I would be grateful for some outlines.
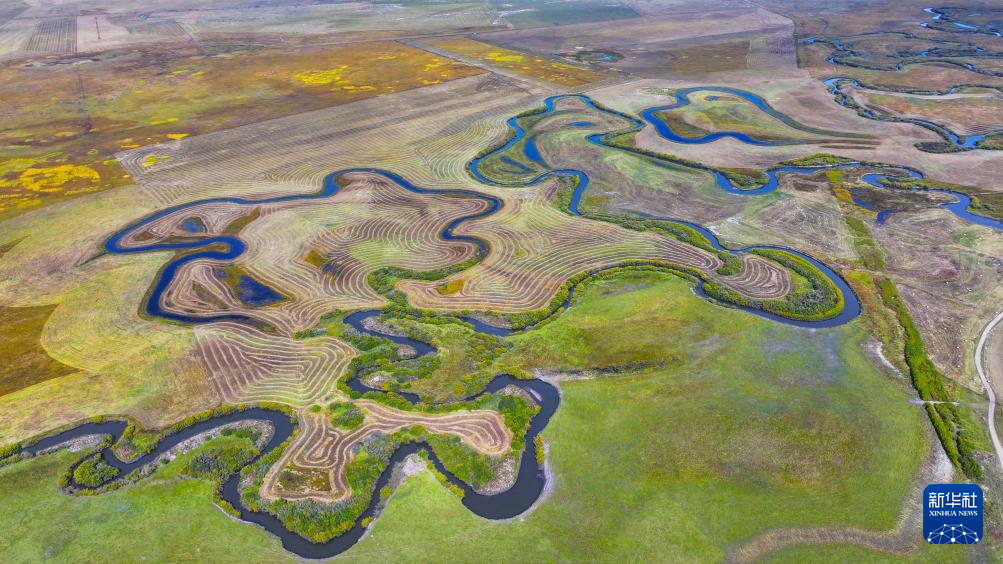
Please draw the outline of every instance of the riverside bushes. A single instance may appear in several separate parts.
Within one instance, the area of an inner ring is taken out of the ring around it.
[[[345,469],[345,476],[352,495],[346,500],[333,503],[326,503],[312,500],[294,501],[279,499],[268,502],[261,500],[258,491],[268,470],[281,456],[282,446],[243,470],[242,503],[253,511],[267,511],[277,516],[286,528],[314,542],[324,542],[352,529],[369,507],[375,497],[378,502],[384,502],[390,497],[391,487],[385,486],[377,493],[376,483],[387,468],[394,453],[405,444],[419,442],[426,444],[449,471],[464,481],[475,485],[485,483],[495,478],[494,461],[466,446],[456,437],[431,434],[421,426],[411,426],[390,435],[373,435],[364,440]],[[433,469],[440,481],[461,498],[464,490],[453,483],[444,475]]]
[[[201,448],[184,466],[182,473],[195,478],[210,480],[220,484],[227,478],[242,467],[258,453],[257,449],[244,441],[229,441],[225,444],[211,443]]]
[[[109,465],[98,455],[94,455],[82,461],[74,470],[72,474],[74,483],[89,488],[95,488],[115,478],[119,473],[118,469]]]
[[[14,443],[3,446],[0,450],[0,460],[11,457],[20,452],[21,448],[21,443]]]
[[[476,488],[495,478],[495,472],[491,458],[474,450],[462,443],[461,438],[451,435],[426,435],[425,439],[443,465],[461,480]]]
[[[894,284],[888,278],[882,278],[878,282],[883,302],[890,309],[895,312],[905,333],[905,359],[909,368],[911,380],[921,399],[925,401],[944,402],[955,402],[956,398],[946,387],[942,375],[927,355],[922,338],[905,305],[898,294]],[[926,404],[926,409],[936,432],[951,461],[960,468],[970,478],[980,478],[983,470],[975,458],[976,450],[975,431],[962,415],[957,405],[950,403]]]
[[[792,159],[779,163],[780,166],[814,167],[823,166],[831,166],[855,162],[855,160],[845,157],[824,153],[817,153],[804,157]]]
[[[327,407],[330,414],[330,421],[333,427],[351,430],[358,427],[364,422],[364,414],[360,408],[353,403],[349,402],[334,402]]]

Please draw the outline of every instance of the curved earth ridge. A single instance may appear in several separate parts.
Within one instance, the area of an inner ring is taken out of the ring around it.
[[[807,143],[810,141],[769,141],[757,139],[745,133],[726,131],[712,132],[700,137],[687,137],[679,135],[664,121],[658,118],[657,113],[680,108],[690,104],[689,95],[696,92],[718,92],[737,96],[753,104],[768,115],[795,129],[820,136],[865,137],[864,135],[833,132],[804,125],[775,109],[763,98],[747,91],[728,87],[691,87],[672,92],[677,101],[672,104],[647,108],[640,113],[641,117],[655,128],[659,135],[671,141],[684,144],[706,144],[722,138],[733,138],[747,144],[766,146],[775,146]]]
[[[865,88],[858,80],[846,77],[835,77],[824,80],[824,83],[836,102],[842,106],[855,109],[860,116],[877,121],[886,121],[902,123],[911,123],[933,131],[960,149],[967,150],[978,149],[977,143],[988,136],[1003,135],[1003,130],[996,130],[974,135],[963,136],[943,125],[932,121],[916,118],[903,118],[884,113],[878,113],[860,106],[853,97],[843,91],[841,84],[846,83],[859,88]],[[955,92],[958,88],[954,87],[936,95],[947,95]]]
[[[194,324],[221,321],[251,321],[250,317],[239,315],[193,316],[177,314],[164,310],[160,304],[162,295],[172,282],[178,269],[189,262],[202,259],[231,260],[243,254],[247,247],[239,237],[226,235],[210,237],[194,241],[133,246],[123,246],[122,241],[131,233],[158,219],[181,210],[205,204],[224,203],[253,206],[295,201],[324,199],[335,195],[340,188],[336,181],[341,175],[358,172],[380,175],[415,193],[423,194],[467,196],[488,202],[489,206],[485,210],[456,218],[444,227],[439,235],[443,240],[468,242],[475,244],[481,257],[488,252],[488,244],[483,240],[474,236],[454,235],[453,230],[463,222],[488,216],[500,209],[503,201],[489,195],[469,190],[428,189],[416,186],[394,173],[380,169],[360,167],[339,170],[324,177],[320,191],[307,194],[297,194],[272,198],[250,199],[235,197],[223,197],[199,200],[174,206],[152,214],[122,229],[107,240],[104,247],[106,252],[114,254],[132,254],[165,250],[184,251],[219,245],[225,246],[226,251],[203,250],[173,258],[159,273],[143,309],[147,315],[184,323]]]
[[[221,497],[237,510],[241,520],[257,524],[280,539],[284,548],[304,558],[327,558],[344,552],[361,540],[367,529],[361,522],[379,511],[380,490],[387,486],[395,468],[409,456],[424,450],[434,466],[451,484],[464,492],[462,504],[479,516],[495,520],[512,518],[528,510],[539,497],[546,483],[546,476],[538,463],[536,438],[546,426],[560,403],[560,393],[553,385],[538,379],[518,380],[508,375],[495,376],[482,392],[457,401],[468,401],[510,386],[515,386],[529,393],[541,408],[531,419],[515,482],[508,490],[492,495],[480,494],[448,470],[425,443],[410,443],[400,446],[376,481],[369,506],[357,519],[352,529],[326,542],[314,543],[287,529],[281,520],[267,512],[247,510],[241,502],[239,483],[241,478],[240,468],[222,484]],[[107,446],[99,453],[103,461],[119,471],[116,477],[102,485],[125,479],[127,474],[152,462],[184,441],[203,433],[242,421],[264,421],[271,425],[273,433],[258,455],[243,465],[248,466],[278,447],[292,435],[297,426],[294,419],[279,411],[257,407],[221,415],[197,422],[163,438],[153,451],[130,462],[122,461]],[[113,444],[120,440],[128,425],[124,420],[85,423],[25,446],[19,452],[36,455],[71,440],[90,435],[111,435]],[[69,468],[71,484],[80,487],[72,481],[72,471],[88,457],[84,457]]]
[[[109,238],[105,244],[105,251],[114,254],[131,254],[164,250],[186,251],[217,245],[226,246],[224,251],[208,250],[196,251],[173,258],[159,273],[144,305],[144,311],[148,315],[182,323],[195,324],[223,321],[252,322],[251,318],[241,315],[192,316],[165,311],[161,306],[161,297],[173,281],[179,268],[192,261],[202,259],[232,260],[244,253],[246,246],[239,237],[226,235],[210,237],[194,241],[163,243],[135,246],[123,246],[122,241],[131,233],[160,218],[184,209],[208,203],[235,203],[241,205],[259,205],[301,200],[326,198],[336,193],[339,188],[336,179],[345,173],[362,172],[380,175],[415,193],[463,195],[486,200],[490,206],[485,210],[454,219],[439,234],[446,241],[464,241],[476,244],[482,257],[487,251],[487,243],[477,237],[456,235],[451,232],[463,222],[488,216],[500,209],[502,203],[500,199],[474,191],[460,190],[429,189],[417,187],[395,173],[375,168],[351,168],[332,172],[324,178],[323,187],[319,192],[260,199],[225,197],[194,201],[162,210],[133,223]],[[788,248],[772,247],[778,250],[787,251],[808,261],[821,270],[843,294],[845,306],[836,316],[820,320],[797,320],[766,312],[754,307],[728,303],[732,306],[778,321],[806,327],[829,327],[842,324],[856,317],[860,310],[859,302],[849,285],[837,273],[809,255]],[[575,201],[579,200],[588,182],[588,175],[580,171],[563,169],[546,173],[523,186],[534,185],[555,174],[572,175],[578,179]],[[576,215],[581,215],[574,203],[571,211]],[[768,247],[751,247],[739,252]],[[552,108],[555,97],[547,99]],[[707,297],[698,286],[697,291],[701,296]]]

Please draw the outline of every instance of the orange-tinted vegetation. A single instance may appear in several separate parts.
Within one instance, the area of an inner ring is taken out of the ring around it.
[[[0,395],[13,392],[40,382],[75,372],[74,368],[65,365],[50,357],[40,343],[40,337],[45,323],[57,305],[32,307],[0,307]]]
[[[465,38],[447,38],[428,40],[427,44],[435,48],[455,53],[461,56],[479,60],[487,64],[557,85],[572,87],[604,80],[608,77],[596,72],[524,52],[508,49]]]
[[[132,182],[113,156],[120,151],[348,102],[483,73],[480,69],[395,42],[371,42],[362,44],[253,51],[204,56],[191,47],[169,51],[112,51],[97,57],[78,57],[0,69],[0,116],[5,124],[0,134],[0,218],[83,193],[94,192]],[[46,84],[47,96],[37,96],[38,84]]]

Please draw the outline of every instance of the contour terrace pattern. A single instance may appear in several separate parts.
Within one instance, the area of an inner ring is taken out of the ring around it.
[[[792,286],[790,276],[784,269],[766,260],[745,256],[743,271],[734,277],[718,277],[712,272],[721,266],[720,259],[710,253],[666,236],[629,230],[610,223],[571,216],[558,210],[551,201],[557,190],[556,181],[544,183],[533,189],[507,191],[504,206],[497,214],[463,224],[456,229],[457,234],[474,235],[488,242],[492,252],[481,263],[442,282],[404,280],[397,286],[407,293],[411,303],[419,307],[452,311],[468,309],[487,309],[502,312],[518,312],[544,308],[566,280],[582,272],[607,268],[630,260],[659,260],[685,267],[697,268],[749,297],[772,298],[785,296]],[[461,290],[445,296],[436,290],[437,286],[459,278],[465,281]]]
[[[321,315],[330,311],[378,307],[385,301],[366,284],[369,273],[390,266],[421,270],[441,268],[473,257],[478,246],[466,241],[442,241],[438,235],[452,220],[484,211],[488,204],[480,199],[414,193],[381,176],[367,173],[348,173],[337,179],[345,185],[329,198],[256,204],[210,202],[174,211],[124,235],[119,245],[130,250],[169,241],[211,241],[239,224],[238,236],[245,249],[234,261],[201,258],[182,264],[160,296],[159,308],[168,313],[209,320],[223,316],[241,316],[261,321],[288,335],[313,326]],[[248,273],[286,298],[276,305],[260,307],[245,304],[217,273],[234,262]],[[186,232],[182,226],[197,219],[206,227],[201,233]]]
[[[302,431],[266,476],[260,492],[263,499],[301,499],[308,498],[329,502],[347,499],[353,494],[345,475],[345,468],[353,458],[353,447],[375,433],[389,435],[406,427],[419,425],[434,434],[452,435],[460,438],[467,446],[489,456],[500,456],[508,452],[512,443],[512,435],[497,412],[486,410],[463,411],[443,414],[427,414],[402,411],[371,401],[361,400],[356,402],[366,413],[364,423],[355,429],[347,430],[331,427],[327,414],[302,412],[300,416]],[[305,469],[319,470],[328,473],[329,491],[318,491],[308,488],[292,490],[282,488],[281,472],[290,465]]]
[[[321,400],[329,394],[355,352],[349,345],[332,338],[314,339],[302,341],[279,335],[268,334],[244,324],[232,322],[218,322],[195,327],[197,351],[214,387],[223,402],[233,404],[260,401],[275,401],[296,405],[302,405]]]

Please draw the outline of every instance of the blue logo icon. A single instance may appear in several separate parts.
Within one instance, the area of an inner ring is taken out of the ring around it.
[[[924,513],[923,517],[924,537],[929,544],[977,544],[983,537],[983,492],[980,486],[972,484],[933,484],[926,487],[923,494]]]

